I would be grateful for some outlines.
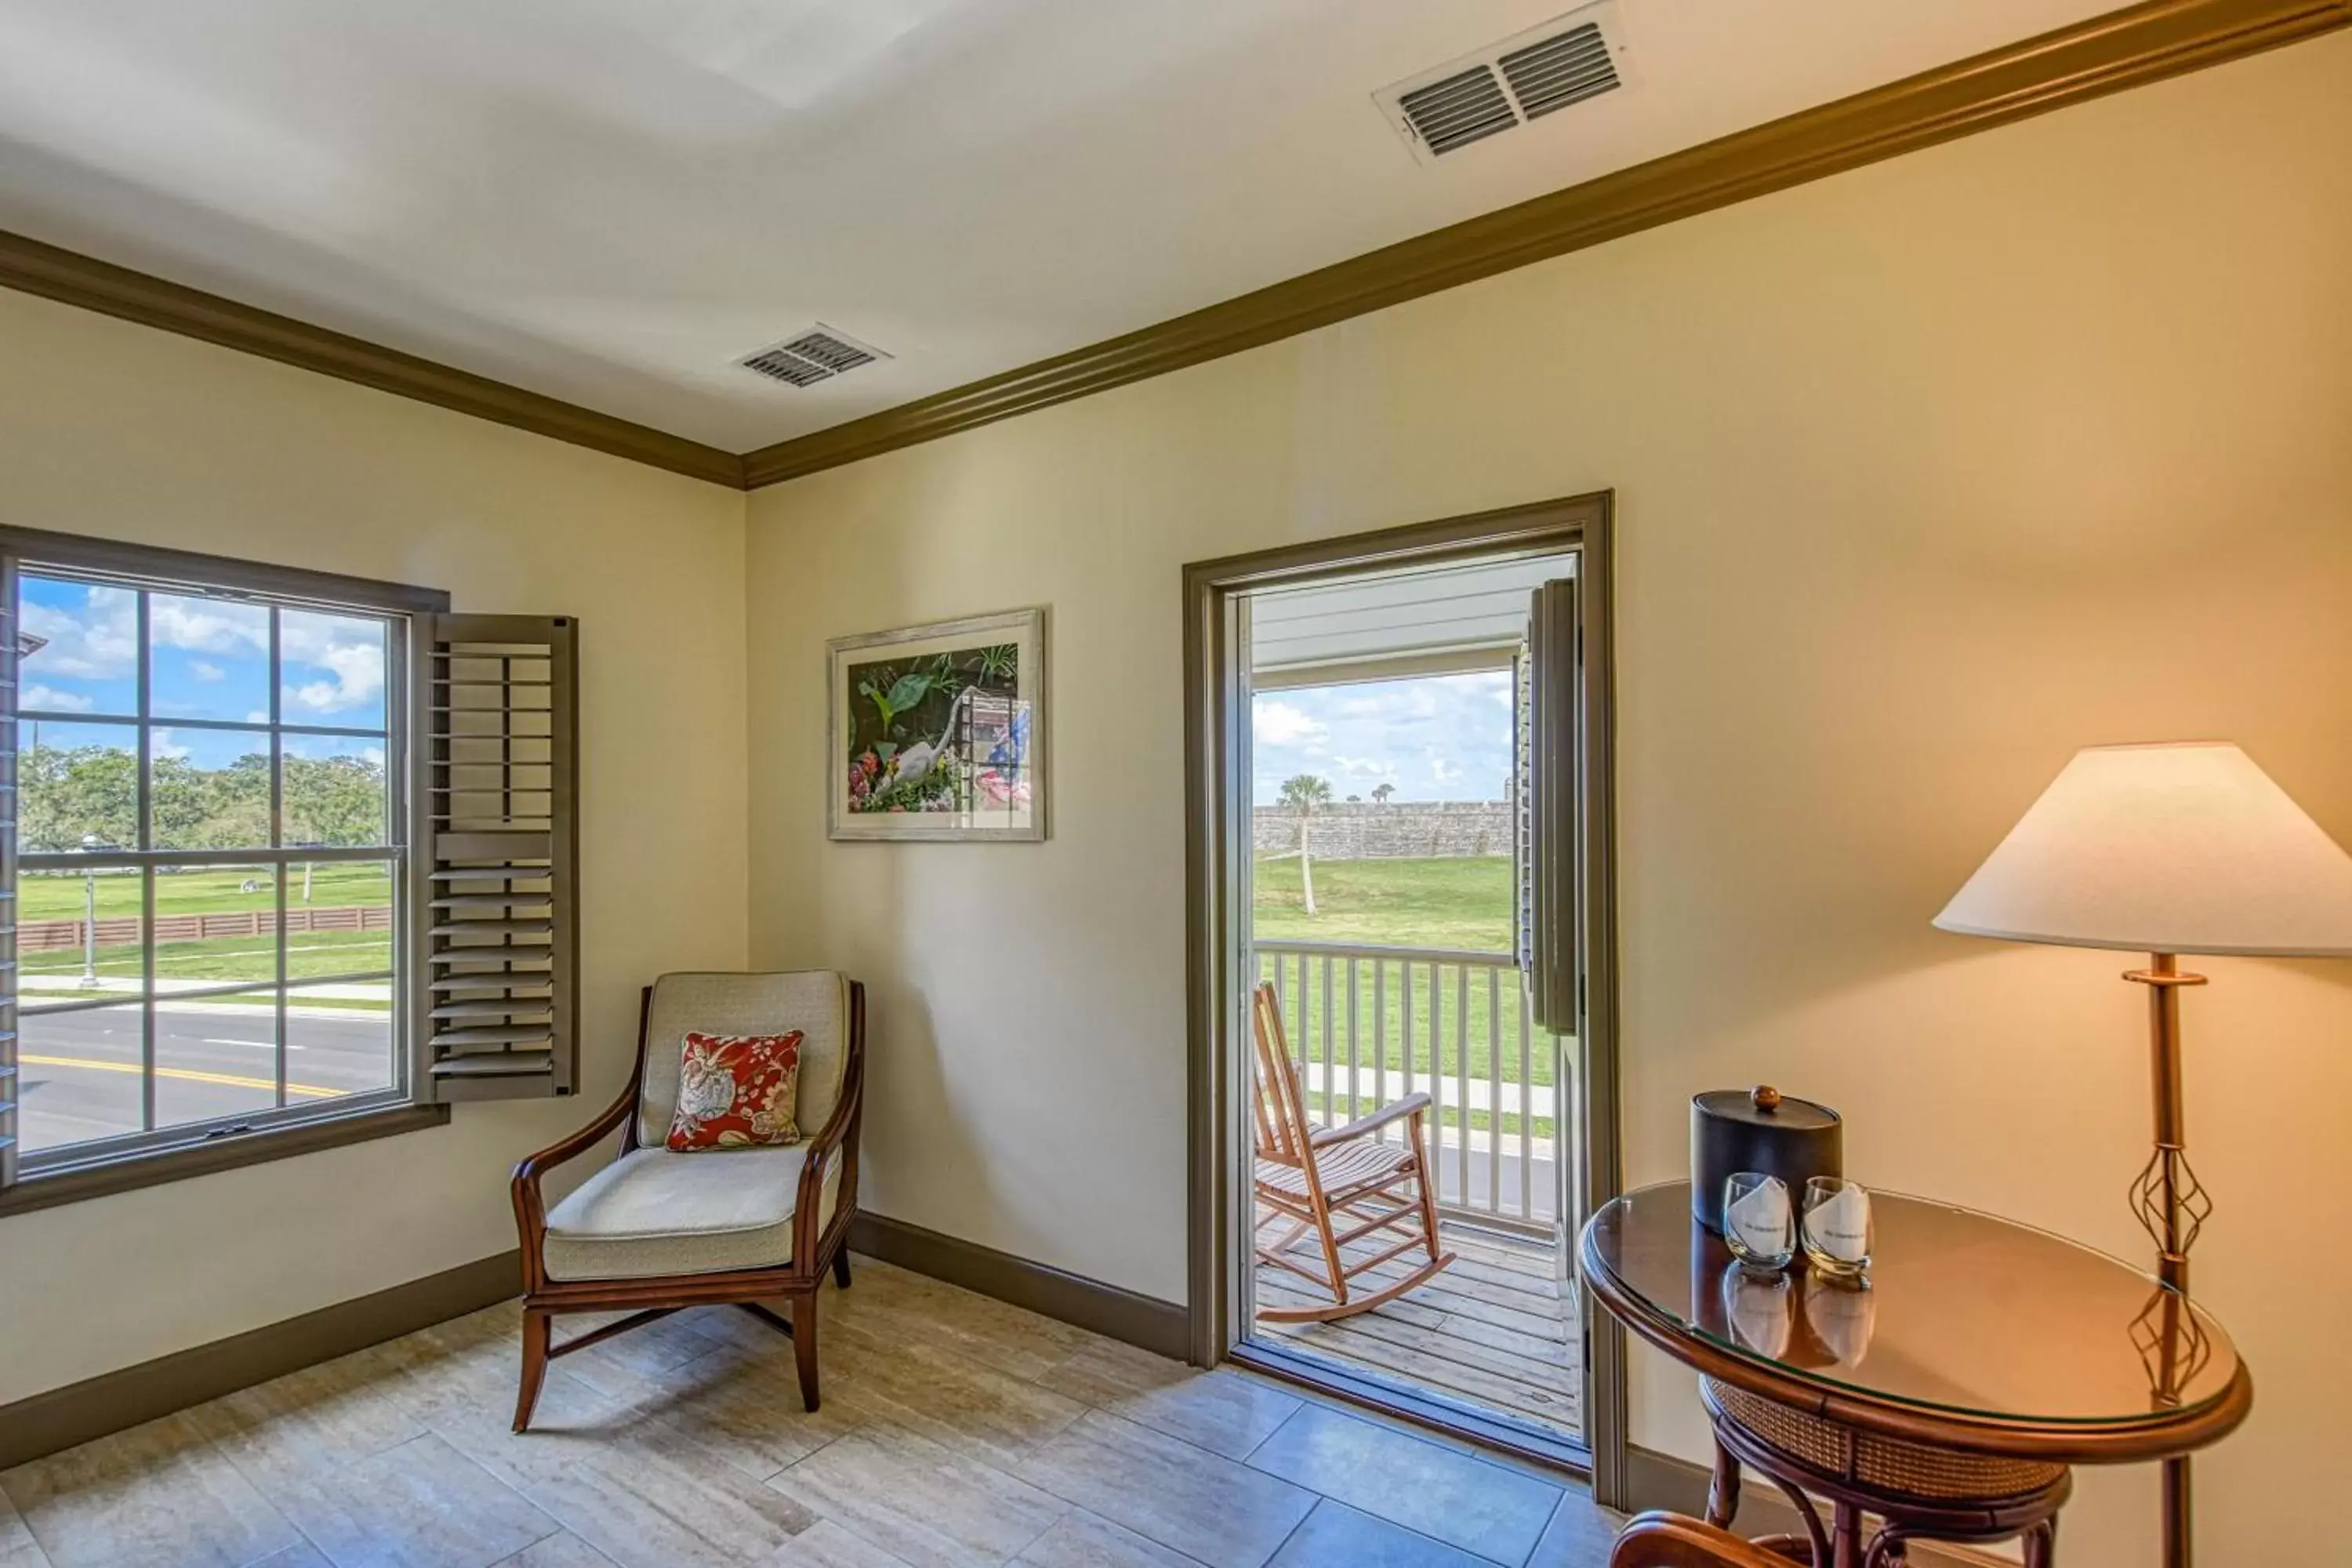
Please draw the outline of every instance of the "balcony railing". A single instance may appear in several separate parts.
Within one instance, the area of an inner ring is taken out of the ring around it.
[[[1290,941],[1254,942],[1258,979],[1275,984],[1311,1116],[1327,1125],[1350,1120],[1407,1093],[1427,1091],[1434,1100],[1428,1134],[1442,1209],[1457,1216],[1550,1234],[1558,1225],[1562,1112],[1574,1090],[1573,1038],[1552,1036],[1535,1026],[1516,962],[1507,954]],[[1382,1135],[1401,1140],[1402,1126]]]

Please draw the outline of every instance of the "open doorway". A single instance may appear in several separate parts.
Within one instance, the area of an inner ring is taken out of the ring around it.
[[[1614,1058],[1609,1047],[1606,804],[1606,497],[1360,537],[1191,569],[1194,698],[1195,1350],[1202,1360],[1233,1357],[1519,1452],[1581,1467],[1610,1437],[1623,1387],[1620,1345],[1591,1347],[1570,1258],[1575,1224],[1615,1187]]]

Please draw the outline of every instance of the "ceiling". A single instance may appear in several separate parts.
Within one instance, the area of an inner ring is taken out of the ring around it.
[[[1532,590],[1549,581],[1573,576],[1576,558],[1572,552],[1531,558],[1367,574],[1328,584],[1252,593],[1249,638],[1253,670],[1260,689],[1349,679],[1349,667],[1370,667],[1438,655],[1486,654],[1486,658],[1455,658],[1455,668],[1507,668],[1527,633]]]
[[[0,227],[734,451],[793,437],[1167,319],[1429,230],[2110,9],[2114,0],[1980,0],[1927,6],[1872,0],[1614,0],[1633,56],[1631,86],[1428,163],[1416,160],[1371,100],[1374,90],[1563,14],[1567,0],[0,0]],[[804,389],[769,383],[732,362],[819,321],[895,357]]]

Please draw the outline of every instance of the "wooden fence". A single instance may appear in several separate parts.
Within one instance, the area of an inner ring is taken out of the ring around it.
[[[158,944],[223,938],[274,936],[278,929],[277,912],[271,910],[158,916],[153,924],[155,941]],[[287,932],[391,931],[394,911],[387,905],[311,909],[296,908],[287,910]],[[81,948],[90,940],[90,922],[75,919],[26,922],[17,929],[17,945],[21,952]],[[142,920],[137,916],[106,917],[95,921],[95,944],[100,948],[137,944],[142,939]]]

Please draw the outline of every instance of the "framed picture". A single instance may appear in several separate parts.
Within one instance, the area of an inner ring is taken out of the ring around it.
[[[1032,608],[829,641],[828,833],[839,840],[1041,840],[1045,837],[1046,774],[1045,611]]]

